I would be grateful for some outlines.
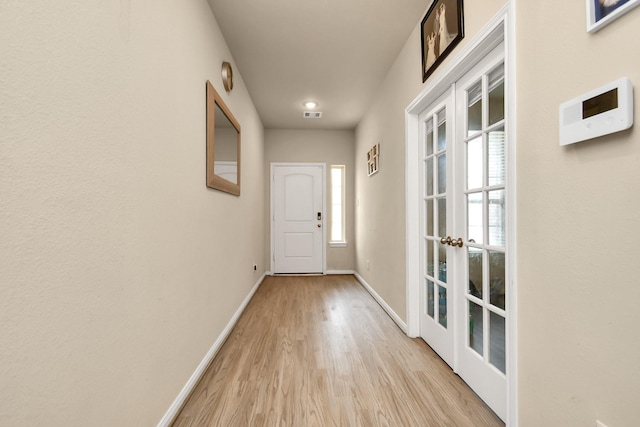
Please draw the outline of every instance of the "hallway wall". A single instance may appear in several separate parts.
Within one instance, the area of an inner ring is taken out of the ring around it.
[[[152,426],[159,421],[264,271],[253,272],[252,263],[264,258],[263,127],[243,83],[240,70],[234,69],[235,88],[229,95],[223,90],[219,64],[232,58],[206,1],[159,2],[149,1],[88,2],[65,0],[54,2],[0,1],[0,292],[0,426]],[[210,79],[242,126],[242,194],[240,198],[205,188],[205,81]]]
[[[610,427],[636,426],[640,417],[640,342],[638,336],[640,288],[636,281],[640,274],[640,264],[637,258],[636,237],[640,235],[640,224],[638,190],[640,186],[640,152],[638,98],[640,83],[640,59],[635,43],[640,25],[640,7],[593,34],[586,33],[584,1],[560,2],[547,0],[535,2],[517,1],[518,190],[518,232],[520,427],[531,427],[544,425],[571,427],[594,426],[597,418]],[[558,108],[561,103],[624,76],[629,77],[635,87],[635,124],[632,129],[606,137],[562,147],[558,144]]]

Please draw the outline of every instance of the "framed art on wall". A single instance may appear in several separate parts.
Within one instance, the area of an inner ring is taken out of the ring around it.
[[[587,16],[587,32],[595,32],[607,25],[637,6],[640,5],[640,0],[586,0]]]
[[[367,153],[367,168],[368,176],[375,174],[379,169],[379,158],[380,144],[375,144]]]
[[[463,0],[435,0],[432,4],[422,21],[421,26],[422,64],[422,80],[424,83],[429,76],[464,37],[463,8]]]

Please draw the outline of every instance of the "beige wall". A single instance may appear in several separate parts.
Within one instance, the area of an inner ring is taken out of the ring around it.
[[[347,247],[340,248],[327,246],[327,270],[353,270],[355,254],[354,223],[353,209],[354,203],[354,131],[300,130],[277,130],[267,129],[265,133],[265,169],[264,173],[265,193],[265,212],[270,212],[270,163],[275,162],[292,162],[325,163],[327,167],[327,212],[330,212],[330,185],[329,166],[333,164],[345,164],[346,184],[345,196],[346,200],[346,233]],[[265,262],[268,270],[270,265],[271,249],[270,244],[270,221],[266,225],[265,251],[267,255]]]
[[[0,424],[6,426],[151,426],[159,421],[265,269],[254,273],[251,263],[264,259],[263,129],[237,69],[234,92],[226,95],[221,84],[220,63],[232,59],[205,0],[174,2],[135,1],[87,2],[69,0],[53,2],[0,2],[0,225]],[[237,197],[205,188],[205,81],[210,78],[243,127],[243,162],[242,197]]]
[[[357,197],[355,213],[356,231],[356,269],[363,277],[402,319],[406,320],[406,269],[405,148],[405,109],[423,88],[421,68],[420,25],[421,17],[416,18],[416,28],[400,53],[379,90],[369,110],[356,129],[356,172],[355,176]],[[493,16],[506,4],[506,0],[486,0],[482,2],[464,2],[465,37],[455,50],[427,80],[434,79],[447,65],[456,52],[464,48]],[[366,162],[366,153],[374,143],[380,143],[380,171],[371,177],[367,177]]]
[[[640,168],[639,113],[635,114],[635,127],[628,131],[595,140],[564,147],[558,145],[558,105],[622,76],[629,76],[636,89],[636,100],[640,83],[640,56],[635,45],[640,27],[640,9],[636,9],[595,34],[585,32],[585,1],[560,2],[547,0],[543,2],[517,1],[518,188],[519,377],[521,427],[548,425],[566,427],[595,426],[596,417],[610,427],[635,426],[640,421],[640,342],[638,338],[640,287],[637,283],[640,272],[636,239],[640,234],[639,200]]]

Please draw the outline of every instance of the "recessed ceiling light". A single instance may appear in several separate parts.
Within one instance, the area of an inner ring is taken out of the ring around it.
[[[309,102],[305,102],[304,105],[307,108],[312,109],[317,107],[318,105],[317,103],[312,101],[307,101]]]

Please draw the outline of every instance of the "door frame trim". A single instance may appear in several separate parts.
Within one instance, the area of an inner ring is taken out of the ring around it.
[[[516,120],[515,29],[515,12],[512,3],[507,3],[437,77],[429,82],[419,94],[405,109],[405,148],[406,228],[406,278],[407,334],[411,337],[418,337],[420,332],[419,314],[420,310],[420,215],[419,166],[417,161],[419,150],[418,144],[420,127],[419,114],[436,100],[485,56],[504,41],[505,76],[507,103],[507,119],[505,125],[509,130],[508,153],[508,191],[507,195],[508,217],[508,225],[507,232],[510,255],[507,267],[511,273],[509,287],[510,292],[508,300],[510,313],[507,334],[508,338],[507,391],[507,425],[517,427],[518,423],[517,316],[517,292],[516,199]]]
[[[326,163],[282,162],[271,162],[270,167],[270,180],[269,184],[270,198],[270,218],[269,222],[270,226],[270,271],[275,275],[275,210],[273,185],[275,178],[274,172],[276,167],[322,167],[322,187],[323,191],[322,204],[322,266],[322,274],[327,275],[327,254],[327,241],[326,226],[327,222],[326,215],[327,210],[326,207],[327,202]]]

